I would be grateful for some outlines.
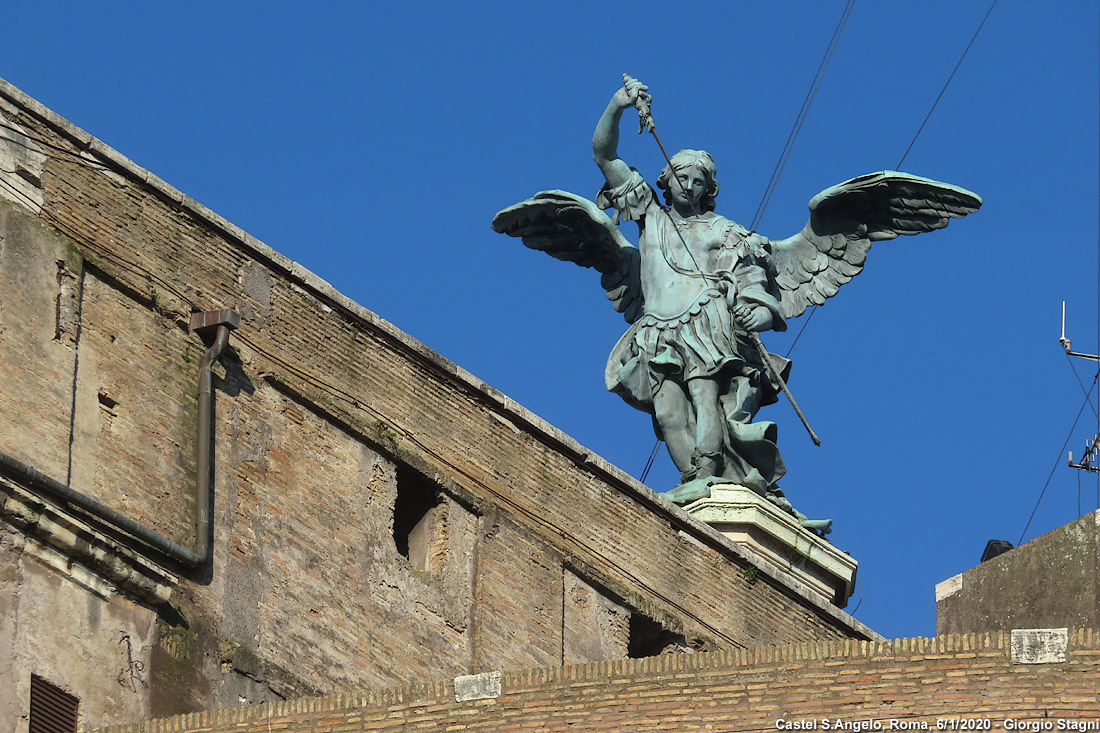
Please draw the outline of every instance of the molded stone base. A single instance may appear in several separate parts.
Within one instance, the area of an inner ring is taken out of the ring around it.
[[[699,499],[685,506],[685,511],[711,526],[731,540],[749,548],[791,573],[798,580],[824,596],[843,609],[853,591],[858,562],[816,534],[800,526],[797,520],[752,490],[736,484],[718,484],[712,487],[710,497]]]

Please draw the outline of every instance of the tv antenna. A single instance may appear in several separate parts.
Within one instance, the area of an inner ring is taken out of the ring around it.
[[[1084,454],[1080,462],[1075,464],[1072,451],[1068,452],[1068,463],[1069,467],[1096,473],[1100,473],[1100,465],[1097,465],[1098,453],[1100,449],[1100,430],[1097,435],[1087,441]],[[1100,356],[1076,352],[1072,351],[1071,340],[1065,335],[1065,301],[1062,301],[1062,325],[1060,342],[1068,356],[1082,358],[1088,360],[1100,362]]]
[[[1065,301],[1062,301],[1062,321],[1061,336],[1059,340],[1068,356],[1077,357],[1095,361],[1100,361],[1100,356],[1075,352],[1071,351],[1071,340],[1066,337],[1065,332]]]

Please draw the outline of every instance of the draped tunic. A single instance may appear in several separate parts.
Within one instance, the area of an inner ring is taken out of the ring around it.
[[[775,445],[776,430],[773,422],[752,422],[758,407],[775,402],[780,388],[764,364],[761,356],[730,310],[738,302],[752,308],[763,306],[771,312],[774,330],[786,330],[784,314],[777,298],[769,290],[769,280],[762,264],[767,255],[763,247],[767,240],[712,212],[682,220],[659,204],[653,190],[635,170],[628,181],[615,189],[602,190],[596,201],[602,208],[615,207],[617,219],[637,221],[640,225],[641,285],[645,310],[613,348],[605,369],[605,385],[634,407],[654,414],[653,398],[669,378],[683,385],[694,378],[711,378],[719,382],[721,407],[725,413],[724,476],[764,493],[786,471]],[[791,365],[788,360],[772,355],[772,364],[785,379]]]

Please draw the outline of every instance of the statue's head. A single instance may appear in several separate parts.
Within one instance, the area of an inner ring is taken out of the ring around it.
[[[671,166],[666,165],[657,181],[657,185],[664,193],[665,204],[671,205],[670,194],[670,188],[678,185],[671,180],[674,171],[678,173],[688,168],[695,168],[702,174],[706,182],[706,189],[699,203],[700,213],[714,211],[716,198],[719,190],[719,186],[716,177],[716,165],[711,155],[705,151],[687,149],[681,150],[671,157]]]

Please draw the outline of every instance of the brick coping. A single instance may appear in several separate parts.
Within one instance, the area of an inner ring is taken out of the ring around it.
[[[1011,630],[926,637],[910,637],[879,641],[850,640],[802,643],[693,654],[672,654],[640,659],[627,659],[505,672],[499,677],[504,695],[518,694],[536,689],[564,687],[580,683],[605,683],[620,678],[651,678],[664,676],[752,669],[828,661],[855,661],[862,660],[903,661],[919,659],[986,657],[1011,658]],[[454,680],[436,680],[393,687],[341,692],[323,696],[286,700],[273,703],[190,713],[134,724],[104,727],[88,733],[158,733],[162,731],[182,731],[258,721],[302,713],[333,713],[362,708],[448,704],[454,703]],[[1070,629],[1069,634],[1069,652],[1082,651],[1100,654],[1100,631],[1093,629]]]

